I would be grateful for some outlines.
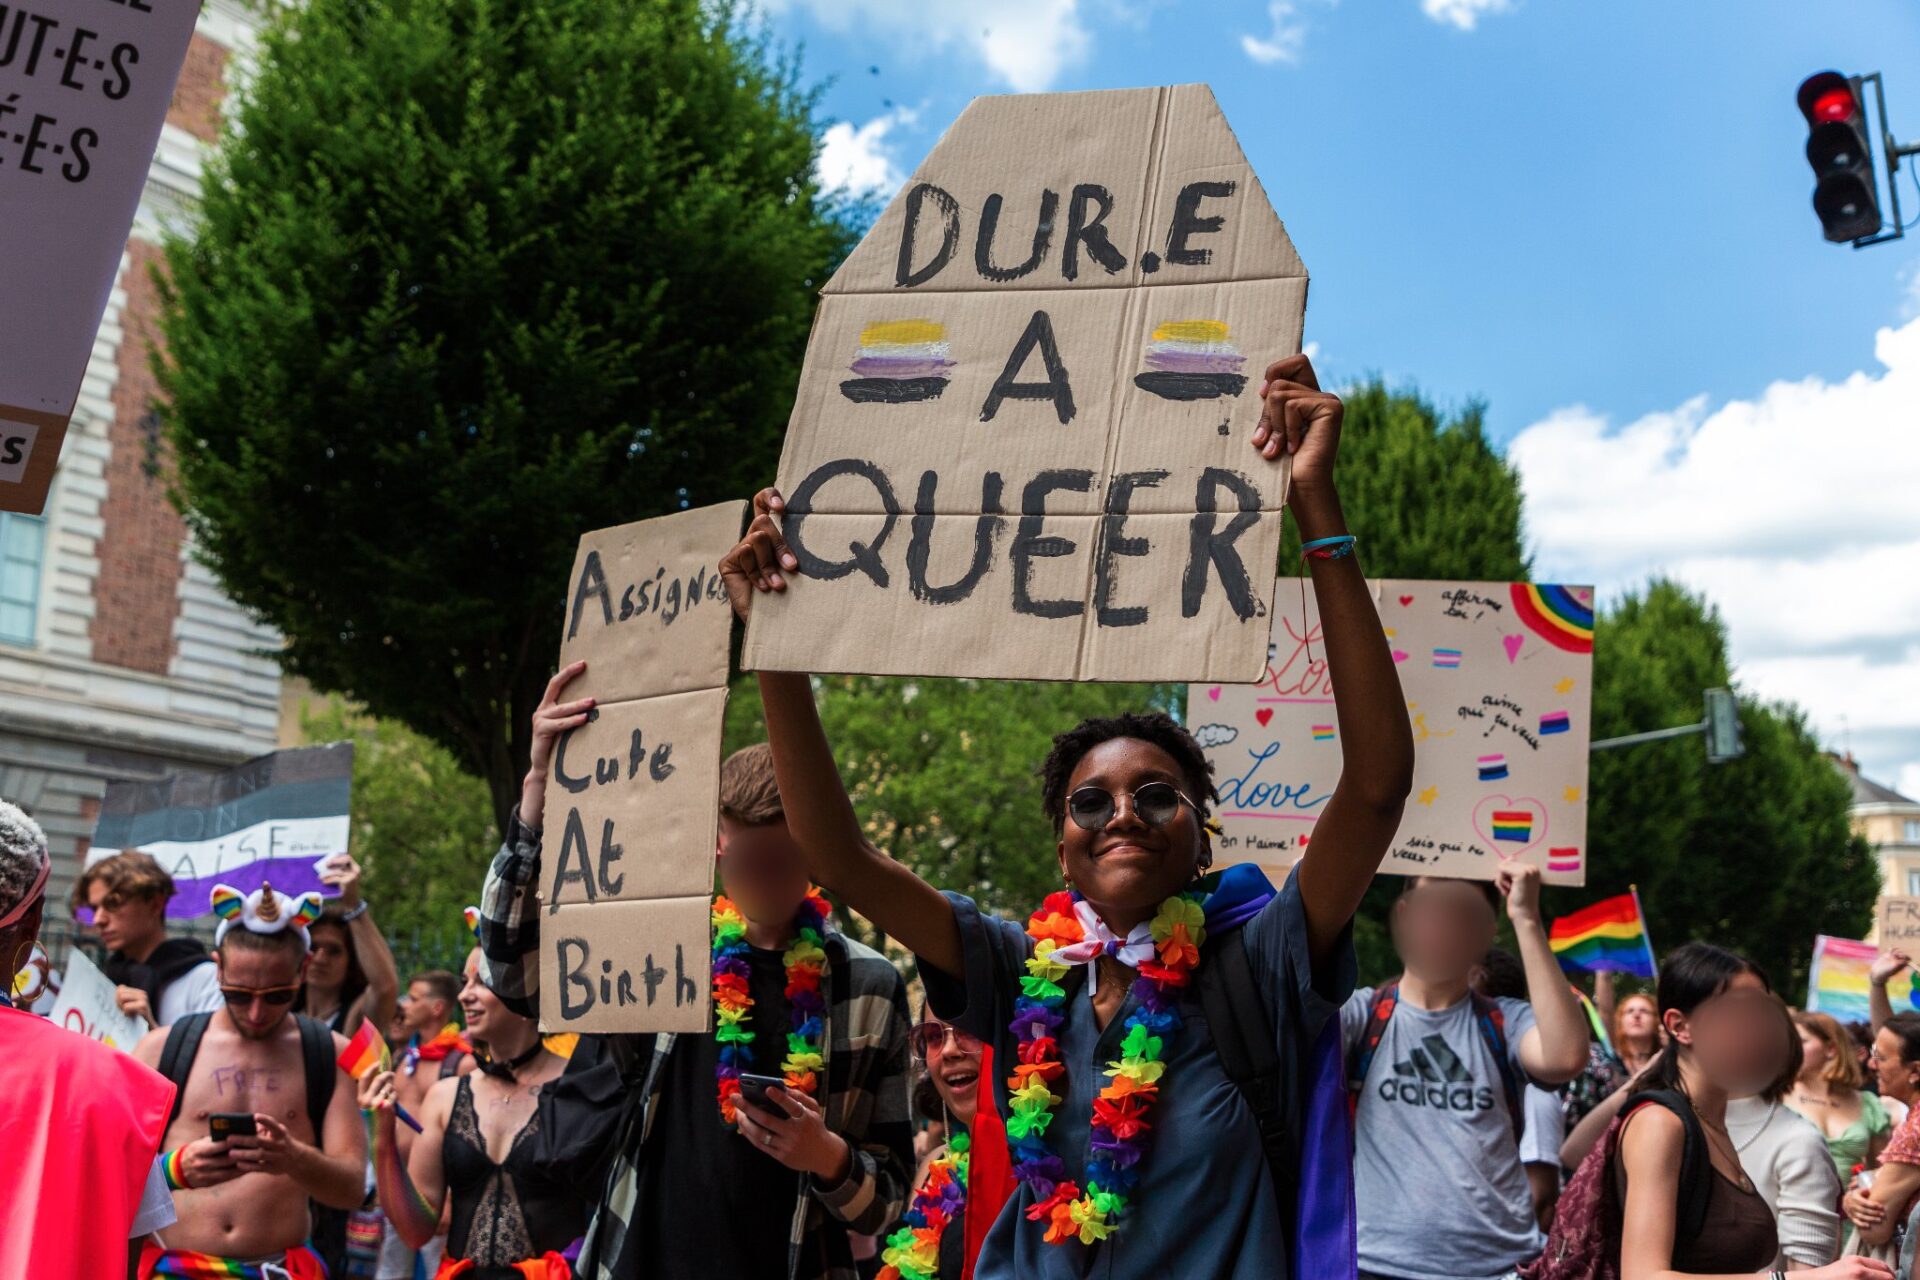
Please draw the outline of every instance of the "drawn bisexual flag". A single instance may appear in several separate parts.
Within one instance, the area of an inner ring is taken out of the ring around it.
[[[139,850],[152,855],[173,878],[176,892],[167,909],[168,918],[184,919],[207,915],[213,885],[226,884],[247,895],[266,883],[293,897],[306,892],[329,893],[319,879],[325,861],[348,850],[353,748],[352,742],[278,751],[216,774],[173,774],[152,781],[108,783],[87,860],[89,865],[122,851]]]

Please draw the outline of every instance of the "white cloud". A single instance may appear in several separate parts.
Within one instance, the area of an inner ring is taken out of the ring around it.
[[[1894,788],[1909,798],[1920,798],[1920,762],[1903,766]]]
[[[1298,13],[1296,4],[1289,0],[1270,0],[1268,7],[1270,30],[1264,38],[1245,33],[1241,37],[1242,50],[1254,61],[1265,65],[1284,64],[1292,65],[1299,61],[1308,27]]]
[[[806,8],[822,25],[837,32],[881,33],[907,55],[937,55],[956,45],[969,51],[1010,88],[1023,92],[1048,90],[1066,68],[1079,63],[1092,42],[1077,0],[866,0],[773,0],[766,7],[775,12],[795,7]]]
[[[1452,25],[1463,31],[1473,31],[1481,17],[1509,11],[1513,6],[1513,0],[1421,0],[1421,7],[1426,16],[1438,22]]]
[[[824,132],[817,167],[819,179],[823,187],[859,195],[891,196],[905,182],[905,176],[886,143],[889,133],[897,126],[914,124],[918,114],[909,108],[898,108],[856,127],[846,122],[834,123]]]
[[[1823,738],[1836,745],[1851,735],[1869,773],[1884,782],[1920,770],[1920,418],[1920,321],[1919,317],[1876,334],[1875,354],[1883,369],[1829,382],[1816,378],[1770,384],[1757,398],[1711,406],[1704,397],[1619,427],[1581,406],[1557,411],[1516,436],[1509,455],[1521,471],[1538,575],[1547,580],[1596,583],[1607,596],[1663,572],[1703,592],[1724,612],[1742,684],[1758,694],[1800,703]]]

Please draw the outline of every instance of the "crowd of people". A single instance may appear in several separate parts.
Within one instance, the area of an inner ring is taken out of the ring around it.
[[[1805,1274],[1812,1280],[1880,1280],[1912,1274],[1910,1224],[1920,1181],[1920,1014],[1894,1012],[1885,989],[1910,959],[1890,951],[1873,966],[1873,1023],[1861,1033],[1786,1006],[1755,964],[1704,940],[1667,953],[1652,991],[1580,990],[1548,947],[1538,868],[1516,864],[1494,883],[1415,876],[1401,884],[1388,918],[1398,974],[1360,989],[1352,921],[1398,826],[1414,763],[1405,706],[1333,480],[1342,409],[1299,356],[1268,368],[1254,450],[1293,458],[1292,495],[1336,687],[1344,770],[1301,859],[1277,886],[1251,865],[1214,869],[1211,766],[1189,732],[1165,714],[1130,714],[1064,726],[1038,773],[1061,885],[1024,920],[999,919],[966,894],[930,884],[871,843],[841,782],[806,674],[759,672],[767,736],[722,764],[709,1032],[542,1037],[538,967],[548,763],[594,705],[568,694],[584,663],[557,672],[531,720],[531,763],[503,843],[480,881],[475,944],[461,971],[399,975],[346,856],[327,864],[328,896],[213,890],[213,942],[167,935],[170,880],[150,856],[121,852],[86,869],[72,903],[89,914],[122,1010],[153,1027],[128,1055],[0,1003],[0,1045],[15,1076],[0,1113],[12,1179],[0,1218],[0,1277],[210,1276],[645,1280],[696,1275],[754,1280],[1185,1279],[1551,1280]],[[30,814],[0,802],[0,957],[23,955],[40,930],[52,857]],[[743,619],[761,594],[801,588],[770,489],[721,572]],[[851,911],[912,957],[904,968],[839,927]],[[375,1031],[391,1042],[391,1063],[348,1070]]]

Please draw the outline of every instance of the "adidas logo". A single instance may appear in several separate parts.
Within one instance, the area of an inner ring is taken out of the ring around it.
[[[1494,1105],[1493,1088],[1476,1084],[1472,1072],[1439,1034],[1430,1034],[1405,1059],[1394,1065],[1392,1074],[1381,1081],[1375,1092],[1382,1101],[1446,1111],[1469,1113],[1491,1110]]]

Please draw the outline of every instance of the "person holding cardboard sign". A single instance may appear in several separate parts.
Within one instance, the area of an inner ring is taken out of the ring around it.
[[[763,745],[736,752],[720,765],[718,859],[724,894],[712,901],[714,1025],[708,1033],[583,1033],[561,1079],[542,1092],[537,1129],[527,1137],[529,1166],[582,1186],[595,1203],[576,1273],[590,1280],[708,1275],[771,1280],[855,1280],[851,1235],[877,1233],[898,1216],[906,1200],[912,1163],[908,1099],[908,1017],[903,983],[890,960],[833,929],[788,830],[767,749]],[[566,688],[587,666],[576,661],[556,674],[533,717],[531,766],[507,838],[489,870],[478,921],[483,981],[513,1012],[535,1016],[544,993],[537,969],[544,907],[537,899],[549,763],[568,732],[585,724],[594,699],[567,699]]]
[[[867,841],[835,767],[805,673],[759,672],[770,742],[790,827],[821,883],[917,954],[935,1014],[988,1044],[1010,1072],[997,1091],[1020,1189],[988,1234],[974,1273],[983,1280],[1100,1276],[1228,1280],[1352,1273],[1350,1206],[1335,1013],[1356,982],[1350,922],[1398,825],[1414,765],[1411,733],[1392,659],[1347,533],[1333,476],[1343,412],[1339,398],[1321,391],[1308,359],[1296,355],[1268,367],[1251,444],[1262,466],[1292,457],[1292,500],[1320,603],[1346,767],[1302,862],[1277,893],[1251,865],[1211,876],[1211,770],[1192,736],[1163,714],[1090,721],[1061,734],[1043,771],[1043,806],[1059,837],[1055,852],[1064,884],[1024,926],[986,916],[967,896],[940,893]],[[758,593],[809,589],[781,533],[782,495],[762,492],[746,536],[721,564],[731,600],[744,618]]]

